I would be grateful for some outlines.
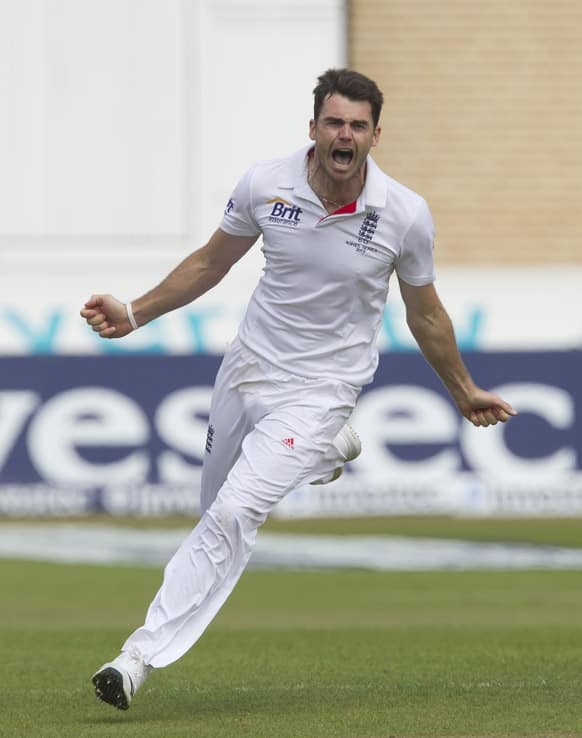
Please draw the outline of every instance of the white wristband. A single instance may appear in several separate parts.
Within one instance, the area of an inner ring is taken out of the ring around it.
[[[131,303],[132,302],[126,302],[125,305],[128,319],[131,326],[133,330],[137,330],[139,326],[138,325],[135,319],[132,308]]]

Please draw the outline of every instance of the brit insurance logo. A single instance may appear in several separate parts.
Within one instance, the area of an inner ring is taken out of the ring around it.
[[[231,211],[235,209],[235,201],[231,198],[230,197],[224,211],[224,215],[228,215],[232,212]]]
[[[375,252],[378,250],[370,244],[373,241],[378,223],[380,219],[379,214],[374,211],[367,212],[359,229],[357,241],[351,240],[346,241],[347,244],[353,246],[358,253],[366,254],[368,251]]]
[[[269,221],[276,224],[291,227],[297,227],[300,222],[300,217],[302,213],[302,209],[295,205],[281,198],[272,198],[265,203],[273,206],[269,217]]]

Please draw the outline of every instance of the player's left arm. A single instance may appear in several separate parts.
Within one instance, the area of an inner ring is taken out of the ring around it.
[[[462,415],[475,425],[484,427],[506,421],[517,412],[502,398],[475,385],[459,353],[450,319],[440,300],[433,284],[412,286],[399,277],[400,291],[406,307],[407,323],[424,356],[442,380]]]

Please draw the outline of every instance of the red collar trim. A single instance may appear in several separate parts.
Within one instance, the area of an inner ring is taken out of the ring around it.
[[[326,216],[333,215],[350,214],[356,212],[357,204],[357,200],[343,206],[337,210],[331,213]]]
[[[319,222],[321,222],[332,216],[347,214],[354,214],[357,210],[357,201],[354,201],[328,214],[321,218]]]

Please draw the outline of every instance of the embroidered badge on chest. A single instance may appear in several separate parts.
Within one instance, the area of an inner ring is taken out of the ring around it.
[[[358,234],[358,242],[364,245],[368,245],[373,240],[380,217],[375,211],[371,211],[366,214],[364,218]]]

